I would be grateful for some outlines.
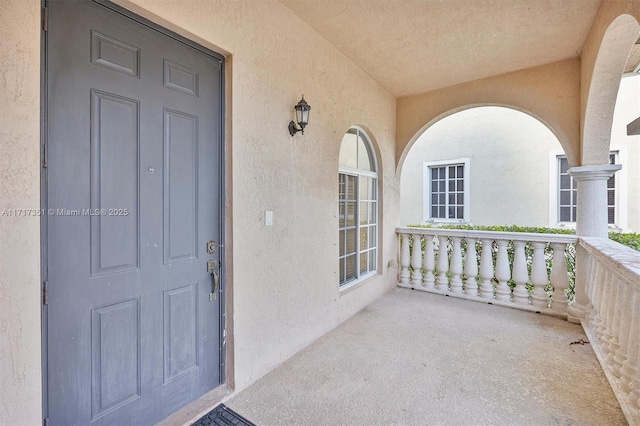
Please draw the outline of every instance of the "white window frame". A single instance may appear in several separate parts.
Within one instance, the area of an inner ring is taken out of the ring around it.
[[[423,165],[423,223],[470,223],[470,218],[471,199],[470,176],[471,172],[470,167],[470,158],[462,158],[424,162]],[[436,168],[457,165],[463,164],[464,172],[463,183],[464,187],[463,200],[463,219],[435,218],[431,217],[431,169]]]
[[[380,249],[380,189],[377,159],[368,135],[361,129],[357,127],[352,127],[350,131],[355,130],[361,136],[371,155],[372,167],[376,171],[370,171],[341,166],[338,169],[338,175],[343,174],[349,176],[356,177],[356,189],[358,192],[356,198],[356,210],[355,214],[356,218],[356,264],[355,266],[356,278],[342,283],[342,277],[339,277],[338,283],[339,291],[342,292],[355,286],[368,278],[378,274],[379,269]],[[365,177],[374,179],[375,189],[375,246],[371,248],[361,249],[360,244],[360,236],[361,224],[359,218],[362,199],[359,192],[360,184],[360,177]],[[370,252],[375,250],[373,269],[361,274],[360,269],[360,255],[364,252]],[[337,260],[348,257],[347,255],[339,256]],[[345,229],[339,223],[339,230]],[[338,273],[341,271],[338,266]]]

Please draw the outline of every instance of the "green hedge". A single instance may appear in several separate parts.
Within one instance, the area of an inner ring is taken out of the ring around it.
[[[443,228],[450,229],[473,230],[507,232],[544,233],[551,234],[575,234],[575,230],[569,229],[554,228],[534,227],[527,227],[514,225],[496,226],[480,226],[447,224],[438,226],[430,225],[409,225],[410,227],[429,228]],[[608,237],[612,240],[627,246],[635,250],[640,251],[640,234],[636,233],[632,233],[610,232]]]

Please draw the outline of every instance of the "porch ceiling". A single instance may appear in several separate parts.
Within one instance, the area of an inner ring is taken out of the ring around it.
[[[407,96],[482,78],[553,62],[578,56],[597,12],[601,0],[383,0],[279,0],[396,97]]]

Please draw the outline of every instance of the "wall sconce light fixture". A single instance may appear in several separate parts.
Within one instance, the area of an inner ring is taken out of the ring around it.
[[[301,127],[297,129],[295,121],[291,121],[288,126],[289,132],[292,137],[300,130],[304,135],[304,127],[308,124],[309,114],[311,108],[309,104],[304,100],[304,95],[302,95],[302,98],[295,107],[296,117],[297,123]]]

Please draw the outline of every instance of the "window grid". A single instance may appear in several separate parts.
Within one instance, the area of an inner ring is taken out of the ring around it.
[[[429,167],[430,171],[430,218],[464,220],[464,164],[454,164],[445,166],[433,167]]]

